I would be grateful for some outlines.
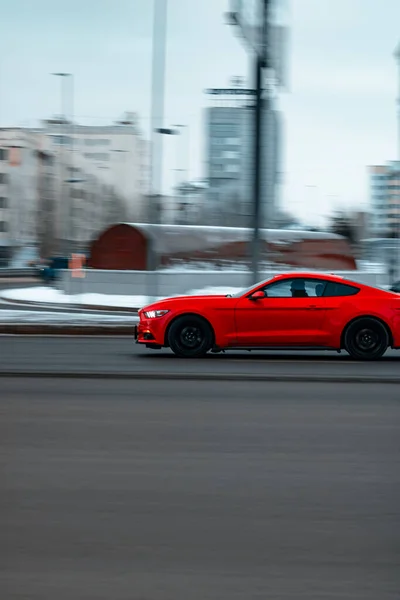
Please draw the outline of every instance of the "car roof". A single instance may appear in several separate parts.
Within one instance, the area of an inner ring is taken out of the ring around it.
[[[334,281],[343,282],[349,282],[361,285],[364,285],[350,279],[348,279],[343,276],[331,273],[313,272],[302,272],[297,271],[293,272],[289,272],[276,274],[274,278],[297,278],[304,279],[302,278],[311,279],[326,279]]]
[[[331,273],[313,272],[303,272],[298,271],[294,272],[289,272],[277,274],[273,279],[312,279],[318,279],[330,281],[358,287],[358,288],[376,292],[378,295],[391,293],[390,291],[372,284],[363,283],[346,277],[344,276]]]

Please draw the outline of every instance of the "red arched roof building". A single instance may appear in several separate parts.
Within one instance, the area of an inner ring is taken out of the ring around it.
[[[152,245],[157,255],[159,263],[165,266],[173,264],[202,262],[233,265],[247,263],[249,258],[249,244],[252,234],[251,229],[239,228],[173,225],[128,224],[117,224],[105,230],[91,245],[88,267],[99,269],[122,270],[147,270],[151,267]],[[260,260],[288,266],[324,270],[356,270],[356,262],[349,242],[343,237],[330,233],[290,230],[260,230]]]

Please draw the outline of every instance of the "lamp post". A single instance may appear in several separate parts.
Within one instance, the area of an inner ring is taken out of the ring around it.
[[[120,179],[122,182],[122,191],[121,195],[123,200],[124,206],[124,212],[125,216],[124,218],[125,220],[127,215],[129,219],[131,218],[130,213],[130,208],[128,205],[128,211],[125,205],[125,199],[128,198],[128,204],[129,206],[130,191],[127,191],[126,188],[127,155],[129,152],[129,150],[119,149],[115,149],[111,151],[115,153],[123,156],[123,175]],[[114,179],[113,183],[114,189],[118,189],[116,185]]]
[[[60,78],[61,84],[61,117],[60,124],[64,123],[66,128],[65,135],[65,140],[67,140],[68,133],[70,133],[70,152],[71,150],[70,160],[71,172],[74,176],[74,149],[73,140],[74,128],[73,124],[74,102],[74,79],[73,74],[62,72],[52,73],[53,76]],[[66,244],[71,251],[73,244],[73,228],[72,205],[72,197],[67,204],[66,235]],[[61,141],[60,162],[61,171],[60,184],[60,209],[62,211],[64,195],[64,184],[66,179],[65,174],[63,133],[61,128],[61,133],[60,137]],[[70,127],[68,130],[68,112],[70,119]],[[70,85],[68,90],[68,81]]]
[[[163,127],[164,117],[165,82],[166,44],[167,32],[167,19],[168,5],[167,0],[153,0],[153,11],[152,70],[151,101],[151,143],[150,190],[148,206],[148,220],[150,224],[157,220],[155,205],[162,193],[162,180],[163,168],[162,161],[163,155],[162,136],[156,131]],[[148,297],[157,297],[158,284],[157,275],[158,261],[156,245],[156,236],[150,236],[150,244],[148,250],[148,266],[151,272],[148,282],[149,282]]]
[[[397,63],[398,69],[398,80],[397,87],[398,87],[396,103],[397,105],[397,157],[396,155],[398,174],[398,179],[400,179],[400,41],[396,48],[394,53],[394,57]],[[397,241],[395,237],[395,242],[397,242],[397,276],[400,277],[400,195],[398,195],[397,210]],[[396,278],[396,273],[393,273],[393,278]]]
[[[176,133],[180,133],[183,137],[182,138],[182,144],[177,146],[177,154],[176,158],[177,166],[176,168],[177,178],[176,184],[187,182],[189,181],[190,165],[190,130],[188,125],[180,124],[176,124],[172,126],[177,129]],[[184,139],[183,132],[186,129],[186,145]],[[179,182],[179,174],[182,174],[182,180],[183,181]]]
[[[180,135],[180,128],[185,127],[182,125],[174,125],[170,128],[161,127],[156,129],[156,133],[163,135],[171,135],[176,136]],[[177,166],[175,170],[177,176],[175,184],[177,193],[178,193],[179,181],[179,173],[185,170],[178,167],[179,163],[179,153],[177,150]],[[159,220],[162,220],[161,214],[162,212],[162,208],[159,203],[157,206],[157,216]]]

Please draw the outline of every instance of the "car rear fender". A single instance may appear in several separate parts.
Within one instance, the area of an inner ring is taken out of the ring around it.
[[[213,327],[209,320],[202,315],[192,311],[190,312],[182,313],[177,315],[169,322],[165,332],[164,342],[165,346],[168,346],[168,337],[170,329],[172,325],[176,320],[186,316],[191,317],[195,316],[205,322],[210,328],[212,333],[213,339],[213,345],[215,342],[215,332]]]

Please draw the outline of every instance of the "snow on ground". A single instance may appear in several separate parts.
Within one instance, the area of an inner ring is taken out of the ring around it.
[[[228,286],[224,287],[208,287],[200,289],[188,291],[187,295],[233,295],[240,292],[244,288],[231,287]]]
[[[136,308],[144,306],[148,303],[148,298],[142,295],[134,296],[114,295],[86,293],[87,294],[68,295],[59,290],[49,287],[32,287],[34,288],[14,289],[6,290],[1,293],[1,297],[5,300],[11,300],[23,302],[33,302],[39,304],[60,304],[73,305],[100,306],[124,308]]]
[[[39,304],[66,305],[75,306],[80,305],[85,306],[119,308],[141,308],[151,301],[148,297],[140,295],[131,296],[123,295],[119,295],[97,294],[91,293],[72,295],[68,295],[59,290],[49,287],[35,287],[31,288],[6,290],[1,293],[1,297],[5,300],[11,300],[23,302],[31,302]],[[242,288],[222,287],[207,287],[202,289],[189,291],[186,295],[218,295],[235,294]]]

